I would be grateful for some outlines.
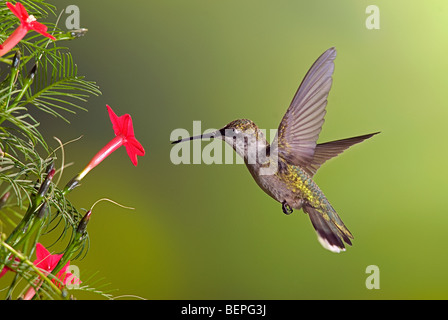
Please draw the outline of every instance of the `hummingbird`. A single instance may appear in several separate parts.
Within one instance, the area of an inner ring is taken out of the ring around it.
[[[370,138],[379,132],[323,143],[317,143],[324,121],[328,96],[332,83],[332,77],[334,70],[334,61],[336,57],[336,49],[332,47],[324,52],[314,63],[306,74],[294,96],[290,105],[281,121],[274,139],[271,144],[267,142],[264,134],[253,121],[246,119],[240,119],[232,121],[222,128],[216,131],[173,141],[172,144],[198,139],[207,139],[211,138],[220,139],[228,143],[243,159],[254,180],[263,191],[281,204],[283,213],[289,215],[295,210],[301,209],[308,215],[315,230],[320,243],[324,248],[334,252],[345,251],[345,243],[351,246],[353,236],[319,187],[314,181],[313,177],[320,166],[330,159],[338,155],[351,146]]]

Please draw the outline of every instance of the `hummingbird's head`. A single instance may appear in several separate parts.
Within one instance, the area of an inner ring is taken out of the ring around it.
[[[258,129],[257,125],[252,121],[248,119],[237,119],[227,124],[223,129],[226,129],[231,130],[236,133],[242,133],[253,132]]]
[[[256,155],[261,151],[265,150],[268,144],[263,133],[252,120],[244,119],[239,119],[231,122],[222,128],[213,132],[199,135],[182,139],[172,142],[173,144],[196,139],[205,139],[212,138],[224,140],[226,142],[241,156],[245,159],[249,157],[257,157]]]
[[[221,129],[220,128],[220,133],[223,134],[221,138],[229,144],[240,154],[239,150],[249,150],[254,148],[259,150],[266,147],[268,144],[263,133],[254,122],[248,119],[238,119],[231,122]]]

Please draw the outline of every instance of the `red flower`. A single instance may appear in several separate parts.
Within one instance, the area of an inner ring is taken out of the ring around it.
[[[36,19],[33,15],[29,15],[24,7],[21,3],[17,3],[15,6],[7,1],[6,5],[17,18],[19,18],[21,24],[5,41],[0,47],[0,56],[2,56],[8,52],[25,36],[28,31],[33,30],[53,40],[57,39],[51,35],[47,33],[47,26],[36,21]]]
[[[50,274],[56,266],[63,255],[59,254],[51,255],[49,251],[41,244],[37,242],[36,249],[36,260],[32,263],[40,269],[45,274]],[[70,264],[69,260],[66,265],[57,273],[56,277],[61,281],[63,285],[72,284],[79,284],[82,282],[80,280],[67,271]],[[27,292],[24,297],[25,301],[31,299],[35,294],[34,288],[30,288]],[[5,267],[0,273],[0,278],[8,271],[15,271],[9,267]],[[61,283],[55,279],[51,281],[61,288]],[[15,257],[15,261],[19,261],[21,260]]]
[[[108,110],[111,122],[112,122],[114,132],[117,137],[122,140],[122,144],[124,145],[132,163],[137,167],[137,155],[144,157],[145,151],[141,144],[137,141],[134,135],[134,131],[131,116],[128,114],[118,117],[108,105],[107,106]]]
[[[37,242],[36,247],[36,259],[33,263],[34,265],[40,269],[45,273],[50,273],[58,263],[62,256],[62,254],[57,254],[51,255],[49,251],[41,244]],[[67,267],[69,264],[68,262]]]
[[[131,116],[127,114],[118,117],[108,105],[107,106],[108,112],[112,123],[114,132],[116,136],[94,156],[84,170],[73,180],[79,181],[91,170],[100,163],[113,152],[124,145],[132,163],[136,166],[137,164],[137,156],[145,156],[145,151],[141,144],[135,139]]]
[[[32,263],[37,267],[45,274],[51,273],[56,266],[63,255],[61,254],[56,254],[52,255],[41,243],[37,243],[36,248],[36,260]],[[70,264],[69,260],[66,265],[57,273],[56,277],[61,281],[63,285],[72,284],[78,284],[82,281],[75,277],[69,272],[67,270]],[[24,300],[28,300],[32,298],[35,294],[34,288],[30,288],[25,295]],[[55,278],[51,281],[61,288],[61,284]],[[69,284],[69,279],[71,280]]]
[[[16,6],[8,2],[6,4],[13,14],[17,16],[20,20],[21,24],[29,30],[33,30],[53,40],[57,40],[53,36],[47,33],[47,26],[36,21],[36,17],[28,15],[27,11],[21,3],[17,3]]]

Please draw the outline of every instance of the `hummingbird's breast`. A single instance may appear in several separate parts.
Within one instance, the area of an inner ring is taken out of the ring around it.
[[[298,166],[291,165],[280,159],[279,160],[278,170],[273,174],[264,175],[260,174],[260,167],[256,165],[252,165],[246,164],[254,179],[260,187],[262,189],[269,195],[276,200],[281,203],[285,201],[293,208],[300,209],[305,202],[314,207],[320,207],[326,203],[326,199],[324,194],[308,174]]]

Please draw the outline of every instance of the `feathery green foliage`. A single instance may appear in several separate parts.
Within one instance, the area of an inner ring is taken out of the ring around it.
[[[55,42],[32,31],[12,50],[0,59],[0,271],[11,269],[15,274],[12,282],[7,288],[5,298],[16,298],[21,296],[32,286],[38,293],[33,298],[69,298],[66,289],[54,274],[45,274],[32,263],[32,256],[40,236],[45,233],[59,232],[58,241],[68,235],[68,241],[75,250],[70,257],[75,258],[83,253],[88,246],[87,232],[76,230],[83,215],[66,199],[66,195],[53,181],[53,175],[61,172],[53,167],[59,150],[52,150],[45,137],[39,129],[39,122],[32,116],[37,110],[68,122],[66,114],[86,109],[85,103],[89,96],[101,94],[95,82],[85,80],[83,76],[78,75],[77,67],[68,49],[59,45],[65,40],[77,38],[77,34],[59,29],[56,24],[47,24],[50,33],[57,37]],[[25,0],[21,2],[30,13],[41,21],[57,21],[56,7],[43,0]],[[13,33],[19,22],[2,1],[0,5],[0,41],[2,42]],[[102,292],[83,284],[89,291]],[[11,230],[8,236],[4,230]]]

